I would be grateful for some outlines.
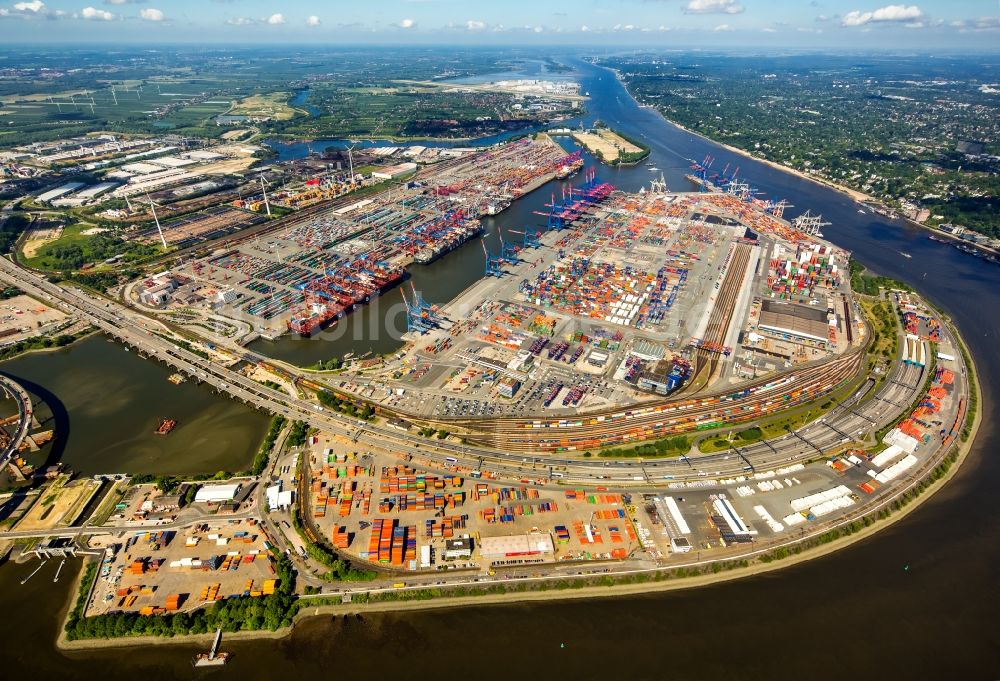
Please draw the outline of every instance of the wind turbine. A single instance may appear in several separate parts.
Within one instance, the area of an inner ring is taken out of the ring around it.
[[[268,217],[272,217],[272,215],[266,191],[265,185],[270,185],[271,183],[267,181],[264,177],[263,172],[260,176],[260,182],[263,196]]]
[[[350,174],[350,179],[352,185],[355,180],[353,165],[353,148],[357,145],[352,145],[348,147],[349,162]]]
[[[155,208],[156,205],[147,192],[146,197],[149,202],[152,214],[164,249],[168,249],[168,246],[163,233]]]

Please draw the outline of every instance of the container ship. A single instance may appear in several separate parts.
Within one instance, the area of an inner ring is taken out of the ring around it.
[[[477,220],[456,226],[432,245],[428,245],[414,254],[414,262],[425,265],[448,253],[462,245],[471,239],[482,234],[484,229],[481,223]]]
[[[581,154],[572,154],[563,159],[563,164],[556,170],[555,175],[556,179],[561,180],[565,180],[574,176],[583,168],[584,164]]]
[[[403,269],[381,262],[375,263],[360,259],[340,273],[325,275],[304,285],[303,290],[306,301],[305,307],[294,314],[287,324],[289,330],[301,336],[308,336],[338,320],[357,306],[369,302],[397,284],[405,277]]]
[[[497,215],[510,207],[511,203],[509,200],[503,199],[496,199],[487,203],[482,211],[483,214],[489,216],[493,216]]]

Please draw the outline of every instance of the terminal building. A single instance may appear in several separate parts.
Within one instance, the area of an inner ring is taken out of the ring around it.
[[[829,310],[773,300],[763,300],[761,305],[758,323],[758,332],[826,349],[830,343],[830,331],[831,323]]]
[[[445,560],[466,560],[471,559],[473,546],[473,540],[467,535],[460,537],[446,540],[443,556]]]

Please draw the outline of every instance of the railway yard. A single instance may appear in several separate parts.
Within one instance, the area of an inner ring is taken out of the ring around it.
[[[718,455],[691,454],[704,467],[710,459],[743,461],[742,472],[684,480],[668,475],[655,481],[650,473],[627,483],[617,474],[618,462],[605,461],[606,481],[580,483],[571,467],[549,466],[519,480],[459,463],[443,463],[421,453],[402,455],[390,446],[364,446],[345,436],[319,430],[278,458],[269,481],[278,504],[270,508],[268,525],[242,517],[230,519],[213,505],[198,504],[169,529],[104,527],[88,544],[105,555],[88,612],[131,611],[146,614],[191,609],[221,597],[266,595],[274,586],[269,546],[301,547],[303,540],[288,523],[290,508],[299,508],[306,533],[358,567],[378,570],[373,581],[332,587],[333,593],[349,594],[391,588],[614,572],[737,558],[789,543],[830,526],[843,517],[882,504],[935,461],[936,455],[951,444],[964,417],[964,374],[951,337],[941,333],[931,313],[910,296],[891,296],[902,323],[899,360],[881,381],[871,381],[843,399],[828,416],[764,444],[742,445],[736,439],[729,451]],[[136,522],[145,494],[123,503],[127,517],[109,523]],[[304,571],[299,577],[329,593],[320,571]],[[303,549],[297,548],[307,567],[312,562]]]

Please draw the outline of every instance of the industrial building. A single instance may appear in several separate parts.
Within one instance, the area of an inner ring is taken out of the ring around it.
[[[37,197],[38,202],[43,203],[49,203],[59,198],[77,190],[84,186],[84,184],[79,182],[70,182],[48,191],[42,194]]]
[[[417,164],[412,162],[405,162],[373,171],[372,176],[377,179],[390,180],[398,178],[412,173],[417,170]]]
[[[443,556],[445,560],[464,560],[471,559],[473,547],[473,540],[467,535],[452,539],[445,540],[445,548]]]
[[[763,300],[757,327],[762,332],[767,332],[802,340],[812,341],[824,347],[828,344],[830,322],[827,310],[797,304],[768,300]]]

